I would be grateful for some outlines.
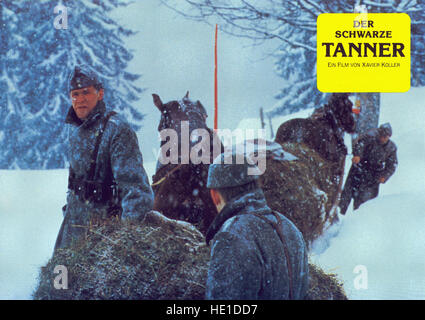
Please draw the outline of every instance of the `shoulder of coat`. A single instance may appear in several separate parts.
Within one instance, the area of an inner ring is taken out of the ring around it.
[[[111,125],[112,127],[121,128],[131,128],[130,124],[118,113],[117,113],[113,115],[112,115],[109,120],[108,122],[108,126]]]
[[[278,213],[281,220],[281,228],[283,229],[283,233],[287,236],[287,240],[290,241],[296,240],[295,241],[301,244],[304,243],[304,239],[302,234],[301,232],[292,221],[287,218],[286,216],[279,212],[275,212]],[[278,223],[276,218],[273,214],[269,214],[265,217],[269,220],[275,222],[273,223]]]
[[[288,234],[292,234],[294,238],[295,238],[299,241],[300,241],[304,242],[304,238],[301,232],[296,226],[293,222],[283,215],[284,214],[279,213],[281,218],[282,218],[282,222],[284,226],[285,230],[283,231]]]
[[[373,128],[369,130],[364,134],[364,137],[369,138],[376,138],[378,135],[378,130],[375,128]]]
[[[111,110],[107,110],[109,111],[104,115],[106,116],[112,112],[116,112],[110,116],[109,121],[110,123],[114,123],[117,124],[123,121],[123,120],[119,113],[115,111]]]
[[[249,214],[240,214],[242,215],[237,215],[230,218],[225,221],[216,235],[221,234],[223,237],[226,233],[233,238],[238,238],[242,239],[252,232],[250,232],[251,228],[249,228],[250,223],[255,219],[258,219],[254,216]],[[257,221],[254,222],[257,223]]]
[[[397,151],[397,147],[395,143],[391,140],[389,140],[389,147],[392,152],[393,152]]]
[[[225,222],[221,228],[221,231],[226,232],[234,232],[238,235],[242,235],[246,232],[251,235],[252,228],[253,226],[257,227],[260,226],[263,228],[270,224],[269,223],[260,218],[253,214],[248,213],[234,216],[230,218]],[[267,215],[267,219],[274,221],[273,215]]]
[[[229,232],[234,224],[238,222],[239,218],[239,216],[233,216],[225,221],[220,229],[222,229],[219,231],[225,232]]]

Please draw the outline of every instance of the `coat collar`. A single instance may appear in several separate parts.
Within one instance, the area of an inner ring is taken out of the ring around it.
[[[75,126],[81,126],[88,127],[95,123],[96,121],[104,115],[106,111],[106,107],[104,101],[100,100],[85,120],[82,120],[78,118],[72,106],[70,108],[66,117],[65,122],[65,123],[74,125]]]
[[[254,191],[247,193],[240,197],[230,200],[216,217],[213,221],[208,230],[206,236],[206,241],[208,245],[209,242],[215,235],[220,229],[223,224],[229,219],[237,215],[248,214],[253,213],[266,214],[271,212],[271,209],[267,205],[264,195],[263,191],[259,189],[254,190]]]

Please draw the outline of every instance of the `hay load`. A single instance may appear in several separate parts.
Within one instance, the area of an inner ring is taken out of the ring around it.
[[[265,173],[261,177],[261,181],[262,185],[268,205],[274,210],[281,212],[295,224],[303,234],[305,240],[309,244],[323,233],[326,228],[337,218],[337,214],[332,209],[338,194],[338,189],[339,177],[337,173],[339,169],[337,164],[328,161],[324,159],[316,152],[304,144],[287,142],[282,144],[283,150],[295,156],[297,159],[285,160],[282,161],[272,156],[267,156],[266,169]]]
[[[192,225],[188,223],[169,219],[157,212],[151,210],[142,222],[134,223],[129,222],[111,223],[101,226],[95,226],[91,228],[86,239],[81,240],[70,249],[59,249],[48,263],[41,271],[39,285],[33,295],[33,299],[74,299],[78,300],[95,299],[203,299],[210,251],[206,245],[203,235]],[[58,265],[66,266],[68,270],[68,290],[59,290],[54,288],[53,279],[57,276],[53,269]]]
[[[344,290],[342,283],[338,279],[336,274],[327,274],[321,269],[317,266],[309,262],[309,288],[306,295],[305,300],[348,300]]]
[[[33,299],[72,299],[81,300],[104,299],[148,299],[152,300],[165,299],[187,300],[192,299],[204,299],[206,280],[210,255],[210,251],[202,234],[191,225],[187,223],[168,219],[154,211],[148,214],[142,224],[126,223],[109,224],[101,226],[94,226],[89,233],[87,238],[77,243],[71,248],[58,250],[46,266],[41,269],[38,286],[33,295]],[[332,275],[328,275],[310,263],[310,287],[306,299],[346,299],[342,287]],[[68,289],[64,290],[55,289],[53,283],[56,276],[53,269],[58,265],[66,266],[68,270]]]

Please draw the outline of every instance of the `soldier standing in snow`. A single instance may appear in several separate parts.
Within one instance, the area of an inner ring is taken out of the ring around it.
[[[272,211],[267,205],[264,195],[257,182],[259,175],[250,175],[248,169],[258,170],[258,167],[249,165],[245,160],[244,164],[237,164],[235,153],[223,153],[210,165],[209,170],[207,187],[211,189],[211,195],[219,213],[211,225],[206,236],[207,244],[212,239],[211,257],[206,286],[206,299],[213,299],[304,299],[308,286],[308,264],[307,251],[302,234],[289,220],[279,213]],[[232,164],[223,164],[225,157],[232,157]]]
[[[361,204],[378,196],[379,190],[379,185],[386,182],[395,171],[397,164],[397,147],[390,139],[392,133],[392,129],[389,123],[385,123],[377,129],[373,129],[360,138],[353,148],[353,153],[352,166],[346,180],[339,205],[341,214],[345,214],[352,199],[354,199],[354,210],[358,209]]]
[[[70,167],[69,174],[67,204],[64,208],[64,219],[55,244],[55,249],[67,247],[74,241],[86,235],[90,224],[94,221],[103,221],[112,217],[127,219],[132,218],[136,219],[141,217],[153,207],[153,194],[143,164],[142,155],[140,151],[136,134],[129,124],[114,112],[107,112],[105,104],[103,100],[104,90],[96,75],[88,69],[76,67],[70,79],[69,89],[72,106],[69,110],[65,122],[71,125],[69,140],[69,157]]]

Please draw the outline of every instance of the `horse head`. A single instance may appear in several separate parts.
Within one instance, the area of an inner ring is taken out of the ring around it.
[[[174,219],[184,220],[194,224],[205,234],[209,226],[217,213],[215,206],[210,196],[209,190],[206,186],[208,173],[208,165],[203,163],[198,163],[194,164],[191,158],[193,154],[189,152],[190,156],[190,163],[186,163],[180,162],[183,158],[183,146],[178,146],[179,159],[179,165],[171,166],[161,164],[159,159],[156,172],[153,178],[153,189],[155,193],[154,209],[161,212],[168,217]],[[189,98],[189,92],[181,100],[174,100],[164,104],[156,93],[152,95],[154,104],[161,113],[161,119],[158,128],[160,132],[165,129],[171,129],[176,131],[180,138],[178,143],[186,143],[182,136],[183,126],[183,122],[188,122],[190,135],[189,144],[189,149],[201,142],[203,151],[203,146],[204,140],[202,135],[192,137],[192,132],[196,129],[205,129],[209,132],[206,123],[207,113],[200,101],[194,101]],[[210,139],[206,145],[205,150],[210,147],[209,156],[214,155],[214,135],[210,135]],[[169,142],[162,139],[161,148]],[[166,152],[165,156],[168,157],[171,150],[164,148]],[[185,157],[189,155],[185,153]]]
[[[338,124],[342,129],[348,133],[354,133],[355,129],[355,120],[352,111],[353,103],[350,101],[348,93],[333,93],[330,98],[328,105],[330,112],[334,115],[336,120],[337,120]]]
[[[157,94],[152,94],[154,103],[161,113],[161,118],[160,122],[158,126],[158,131],[169,128],[176,129],[180,127],[181,121],[189,121],[193,125],[198,128],[206,128],[206,123],[207,113],[204,107],[199,100],[193,102],[189,97],[189,92],[187,92],[185,96],[180,100],[174,100],[164,104],[160,98]]]

